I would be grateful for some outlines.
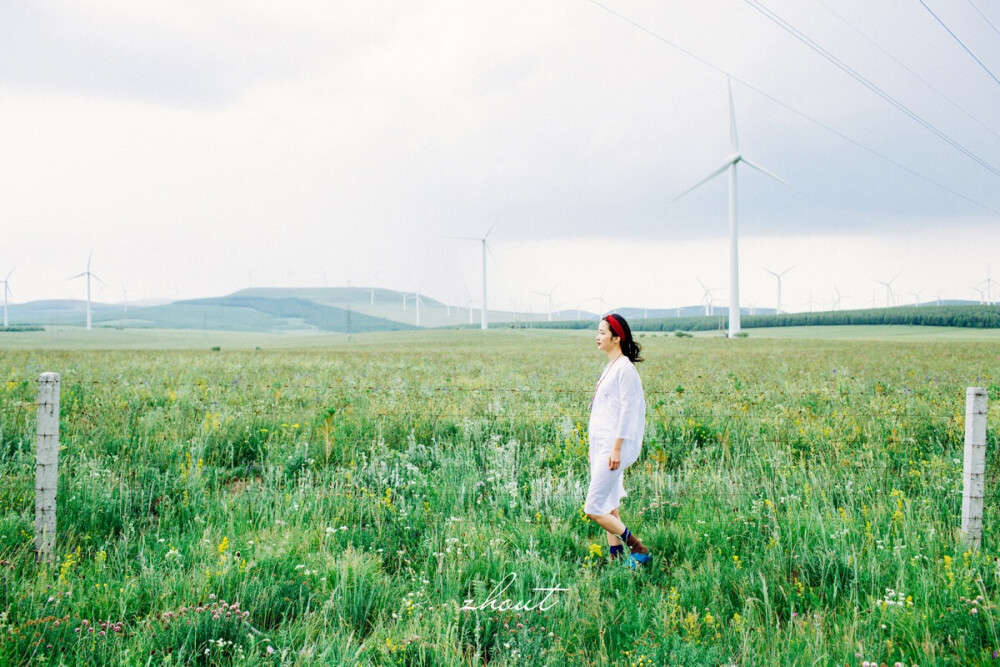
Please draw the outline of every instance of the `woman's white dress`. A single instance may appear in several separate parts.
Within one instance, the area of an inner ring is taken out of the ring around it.
[[[619,507],[621,498],[627,496],[623,483],[623,473],[640,455],[645,425],[645,402],[640,378],[634,364],[624,355],[607,366],[595,392],[589,424],[589,456],[591,480],[585,505],[585,513],[597,515],[606,514]],[[617,438],[623,438],[620,466],[615,470],[609,470],[608,460]]]

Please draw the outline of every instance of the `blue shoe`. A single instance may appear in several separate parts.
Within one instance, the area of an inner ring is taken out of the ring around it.
[[[634,553],[629,556],[628,563],[630,567],[635,568],[642,566],[649,562],[652,558],[651,554],[640,554]]]

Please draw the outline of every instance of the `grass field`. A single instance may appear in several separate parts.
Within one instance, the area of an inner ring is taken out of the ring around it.
[[[960,512],[964,397],[967,385],[987,386],[991,395],[989,448],[995,452],[1000,380],[996,339],[925,332],[925,338],[895,337],[892,331],[855,331],[852,339],[770,338],[761,330],[742,341],[645,335],[646,362],[640,366],[649,406],[644,457],[627,473],[623,518],[657,554],[651,566],[637,572],[608,562],[605,538],[580,514],[587,483],[587,405],[603,360],[587,332],[439,332],[311,337],[61,331],[0,337],[0,586],[0,664],[345,665],[861,665],[864,661],[926,665],[991,665],[1000,646],[996,601],[1000,571],[995,473],[990,473],[983,547],[972,553],[956,538]],[[36,566],[32,552],[35,392],[43,370],[62,373],[61,467],[58,562]]]

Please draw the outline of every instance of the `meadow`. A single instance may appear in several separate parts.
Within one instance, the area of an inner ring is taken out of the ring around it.
[[[995,340],[839,340],[641,336],[648,421],[643,457],[627,474],[623,517],[656,555],[650,566],[635,570],[607,560],[605,536],[581,514],[588,479],[586,423],[591,390],[604,364],[590,331],[384,333],[273,349],[64,349],[57,343],[12,345],[0,352],[0,664],[77,665],[864,665],[986,665],[998,661],[1000,560],[995,488],[1000,356]],[[38,566],[33,555],[35,402],[38,375],[47,370],[62,374],[58,561]],[[970,552],[959,539],[965,387],[990,389],[988,477],[983,548]]]

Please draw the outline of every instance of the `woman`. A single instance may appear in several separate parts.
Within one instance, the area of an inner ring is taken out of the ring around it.
[[[589,456],[591,479],[584,510],[589,518],[606,530],[612,561],[624,555],[623,543],[629,547],[631,566],[647,563],[651,557],[648,549],[622,522],[619,511],[620,500],[627,495],[623,485],[623,471],[638,459],[641,448],[645,423],[645,403],[640,378],[634,364],[642,361],[639,344],[635,342],[626,319],[617,314],[609,314],[600,321],[596,340],[598,349],[607,355],[608,362],[597,384],[592,401],[589,425]]]

